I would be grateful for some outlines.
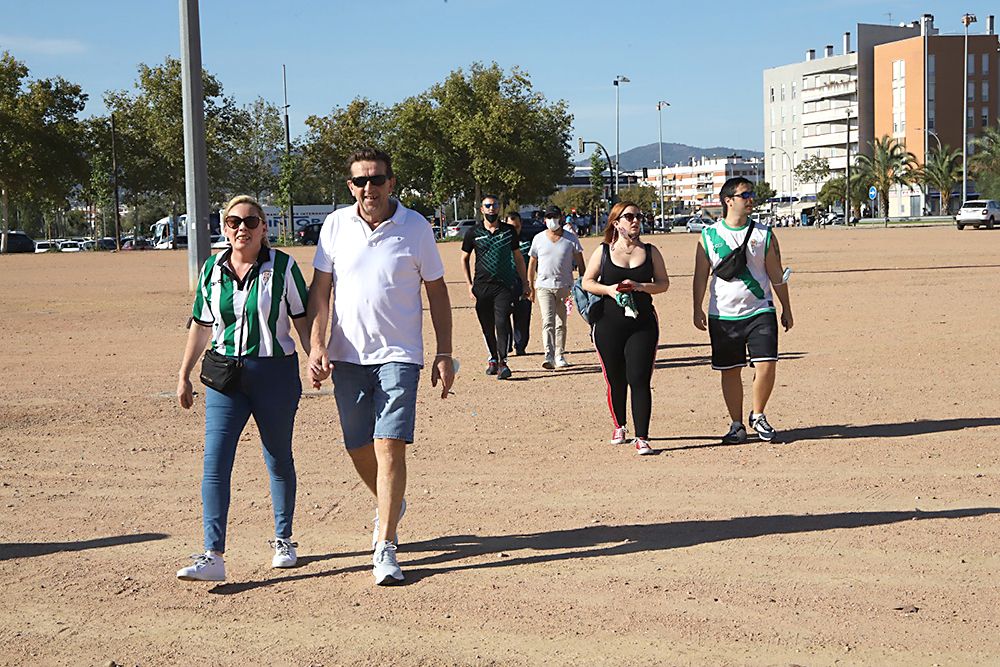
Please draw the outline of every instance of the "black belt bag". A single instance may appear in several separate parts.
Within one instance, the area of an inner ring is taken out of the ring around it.
[[[220,354],[212,349],[208,349],[203,358],[200,379],[203,384],[220,392],[226,392],[236,387],[239,382],[241,369],[243,365],[242,359],[235,358]]]
[[[751,236],[754,230],[754,225],[753,221],[748,221],[748,228],[747,233],[742,244],[719,262],[714,268],[713,272],[716,277],[726,281],[733,281],[747,268],[747,262],[746,251]]]

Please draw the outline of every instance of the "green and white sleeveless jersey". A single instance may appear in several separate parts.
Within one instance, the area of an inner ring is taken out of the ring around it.
[[[764,312],[775,312],[770,283],[765,270],[765,255],[771,239],[771,227],[758,223],[750,223],[755,225],[747,248],[747,266],[741,274],[731,281],[722,280],[713,275],[709,287],[709,318],[725,320],[745,319]],[[726,225],[723,219],[714,224],[704,227],[701,233],[701,240],[710,264],[714,268],[720,261],[742,245],[747,232],[747,227],[733,228]]]
[[[255,264],[241,282],[233,271],[229,262],[231,248],[208,258],[201,271],[192,314],[194,320],[212,328],[211,346],[216,352],[229,356],[264,357],[281,357],[295,353],[295,344],[290,335],[291,319],[306,316],[307,288],[300,270],[293,258],[279,250],[262,247]]]

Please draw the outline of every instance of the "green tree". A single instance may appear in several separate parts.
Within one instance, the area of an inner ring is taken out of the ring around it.
[[[86,176],[86,163],[83,156],[83,129],[78,117],[88,97],[78,86],[59,77],[27,81],[29,69],[6,51],[0,54],[0,252],[6,251],[10,204],[19,204],[22,210],[30,204],[37,205],[42,211],[61,212],[66,210],[73,187]]]
[[[279,108],[259,97],[250,104],[232,111],[236,130],[233,134],[229,159],[229,168],[226,180],[228,193],[249,193],[261,202],[276,189],[278,181],[278,163],[285,150],[284,141],[284,128]]]
[[[776,192],[767,181],[762,180],[756,183],[753,188],[755,198],[755,202],[759,205],[764,204],[768,200],[776,196]]]
[[[110,91],[105,94],[105,104],[115,115],[121,146],[119,153],[120,181],[127,199],[135,208],[142,203],[150,203],[165,210],[175,216],[183,210],[186,199],[184,157],[181,64],[178,59],[167,57],[164,63],[155,67],[140,64],[134,94],[124,91]],[[224,97],[221,82],[203,70],[202,77],[204,98],[207,166],[210,194],[214,203],[219,204],[226,199],[234,140],[241,130],[239,110],[231,99]]]
[[[835,203],[844,201],[844,176],[837,176],[826,181],[817,196],[817,201],[827,209],[831,209]],[[868,200],[867,190],[868,186],[861,176],[857,172],[852,172],[851,185],[851,213],[858,213],[863,202]]]
[[[870,143],[872,155],[859,155],[856,162],[859,176],[865,181],[876,188],[881,206],[881,210],[887,216],[889,190],[895,185],[908,186],[915,182],[918,169],[916,157],[897,140],[887,135]]]
[[[631,185],[619,191],[619,201],[630,201],[634,202],[646,216],[651,218],[654,205],[658,203],[658,192],[656,188],[645,185]]]
[[[305,122],[308,129],[302,147],[303,157],[302,170],[304,178],[321,188],[322,201],[346,202],[353,199],[346,184],[349,175],[345,163],[351,153],[364,146],[387,148],[387,129],[390,125],[389,111],[383,106],[365,98],[357,97],[345,107],[336,107],[328,116],[309,116]]]
[[[599,222],[601,213],[605,210],[603,204],[605,196],[605,184],[603,173],[607,165],[600,151],[595,150],[590,159],[590,174],[589,178],[594,218],[594,220]]]
[[[928,153],[926,162],[915,174],[921,184],[928,190],[932,188],[937,189],[941,197],[941,215],[947,215],[950,207],[950,201],[952,189],[961,182],[962,173],[961,158],[961,151],[945,145],[940,149],[931,149]]]
[[[981,136],[973,141],[974,151],[969,157],[969,170],[974,178],[979,192],[985,197],[992,199],[1000,199],[1000,120],[996,125],[985,128]]]
[[[828,178],[830,174],[829,159],[817,155],[812,155],[804,158],[793,170],[794,175],[800,183],[811,183],[816,184]]]
[[[570,187],[558,191],[552,194],[549,198],[549,203],[560,207],[564,213],[569,213],[574,210],[579,214],[589,213],[592,209],[593,203],[591,189],[583,187]]]

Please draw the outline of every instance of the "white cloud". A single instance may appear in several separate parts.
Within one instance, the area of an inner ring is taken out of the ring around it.
[[[88,50],[87,45],[82,41],[75,39],[45,38],[0,34],[0,50],[9,50],[16,56],[20,54],[32,54],[50,56],[57,56],[81,54]]]

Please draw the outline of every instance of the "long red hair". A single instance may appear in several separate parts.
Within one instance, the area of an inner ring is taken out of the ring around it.
[[[620,201],[613,206],[609,214],[604,232],[603,242],[609,245],[617,238],[617,230],[614,224],[628,207],[634,207],[639,208],[638,205],[630,201]]]

